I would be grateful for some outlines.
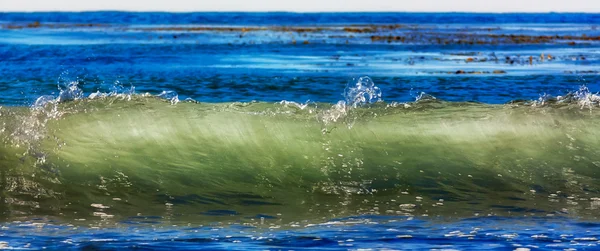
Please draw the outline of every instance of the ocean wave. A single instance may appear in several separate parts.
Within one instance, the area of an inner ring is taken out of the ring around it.
[[[344,95],[345,99],[335,104],[313,102],[299,103],[293,102],[205,103],[193,101],[179,101],[176,93],[166,91],[158,95],[138,94],[131,91],[84,95],[73,82],[56,97],[43,96],[31,107],[4,107],[0,109],[1,167],[0,184],[3,194],[2,211],[12,216],[46,214],[75,219],[82,213],[100,219],[127,217],[143,211],[147,214],[165,214],[176,208],[192,209],[200,205],[207,210],[232,210],[258,213],[267,208],[277,211],[292,208],[306,220],[312,217],[364,213],[402,215],[437,214],[479,214],[486,210],[495,214],[511,213],[568,214],[585,217],[595,216],[596,200],[600,195],[597,169],[600,165],[598,146],[599,109],[581,109],[598,106],[598,96],[585,88],[564,96],[499,105],[463,102],[447,102],[423,93],[410,103],[383,102],[381,93],[367,77],[350,82]]]

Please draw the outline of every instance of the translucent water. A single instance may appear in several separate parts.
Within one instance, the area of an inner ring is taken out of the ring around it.
[[[0,162],[0,248],[23,249],[160,249],[261,250],[268,249],[357,250],[362,249],[425,250],[594,250],[598,248],[600,137],[598,84],[599,36],[597,14],[457,14],[357,13],[335,14],[260,13],[141,13],[97,12],[89,13],[0,13]]]

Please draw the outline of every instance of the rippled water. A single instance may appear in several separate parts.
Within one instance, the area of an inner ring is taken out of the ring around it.
[[[597,14],[474,14],[346,13],[340,14],[254,13],[148,13],[94,12],[86,13],[0,13],[0,219],[0,247],[19,249],[256,249],[400,249],[516,250],[555,249],[596,250],[598,234],[600,159],[598,128],[600,40]]]
[[[170,250],[175,249],[244,250],[286,249],[303,250],[385,249],[418,250],[463,250],[467,249],[488,250],[522,250],[557,249],[594,250],[598,248],[597,224],[573,222],[565,218],[523,218],[509,219],[492,217],[463,219],[459,221],[424,220],[394,217],[359,217],[355,218],[334,219],[321,224],[311,225],[300,224],[289,227],[281,228],[277,225],[265,223],[269,227],[257,228],[236,224],[224,226],[217,224],[206,226],[187,225],[155,226],[150,224],[132,225],[125,224],[119,228],[83,229],[79,227],[38,223],[15,223],[3,227],[4,236],[0,239],[10,241],[10,245],[4,242],[0,242],[5,248],[26,249],[32,247],[49,246],[55,249],[137,249]],[[25,231],[28,236],[22,236]]]

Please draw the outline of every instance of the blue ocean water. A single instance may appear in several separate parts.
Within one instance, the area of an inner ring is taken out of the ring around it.
[[[366,75],[372,77],[384,92],[385,101],[413,101],[412,93],[426,92],[445,100],[502,103],[515,99],[536,99],[541,94],[563,94],[585,84],[597,84],[598,41],[589,39],[570,46],[568,38],[545,42],[491,41],[490,34],[536,36],[586,36],[591,39],[600,35],[596,25],[600,16],[593,14],[477,14],[359,13],[337,14],[255,13],[186,13],[182,14],[154,13],[91,12],[86,13],[0,13],[1,34],[0,41],[2,104],[28,105],[41,95],[57,92],[56,84],[63,78],[81,81],[80,87],[87,92],[110,89],[113,85],[134,86],[138,92],[160,93],[163,89],[175,91],[182,97],[208,102],[245,101],[308,101],[335,102],[341,98],[340,92],[351,77]],[[345,32],[344,28],[356,25],[377,25],[400,24],[408,26],[371,32]],[[407,37],[410,41],[401,42],[371,41],[374,35]],[[307,26],[332,29],[306,32],[286,31],[278,28]],[[506,71],[506,74],[445,74],[460,71]],[[231,32],[216,30],[195,31],[195,27],[233,27],[240,28]],[[268,28],[263,31],[241,32],[245,26]],[[461,43],[462,36],[465,40],[482,40],[481,44]],[[551,55],[551,60],[538,60],[542,54]],[[40,22],[40,28],[26,28],[36,22]],[[528,63],[530,55],[536,58],[532,64]],[[441,45],[437,39],[448,40]],[[468,57],[476,60],[467,63]]]
[[[45,13],[0,13],[0,102],[3,118],[2,183],[0,248],[35,250],[120,250],[124,249],[251,250],[598,250],[598,161],[596,125],[600,72],[600,14],[562,13],[516,14],[430,13],[210,13],[49,12]],[[570,95],[577,98],[574,107],[529,111],[504,104],[559,102]],[[94,103],[97,97],[124,97],[130,98],[129,104],[113,100]],[[172,100],[164,103],[136,100],[148,96]],[[272,113],[274,117],[259,119],[246,116]],[[415,110],[389,111],[400,104]],[[352,166],[339,172],[326,168]],[[280,114],[293,114],[298,117],[280,119]],[[485,140],[469,138],[479,132]],[[277,171],[260,169],[265,166],[278,167]],[[322,126],[313,125],[315,113]],[[344,118],[344,126],[331,126]],[[321,170],[327,178],[314,177]],[[404,166],[389,170],[391,163]],[[139,139],[140,145],[127,145]]]

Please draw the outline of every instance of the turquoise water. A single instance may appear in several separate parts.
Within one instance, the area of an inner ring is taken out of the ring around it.
[[[334,14],[260,13],[150,13],[92,12],[88,13],[0,13],[0,218],[0,247],[33,250],[199,249],[216,250],[280,249],[347,250],[370,249],[416,250],[431,249],[476,250],[596,250],[600,196],[600,177],[598,69],[600,32],[597,28],[598,14],[349,13]]]

